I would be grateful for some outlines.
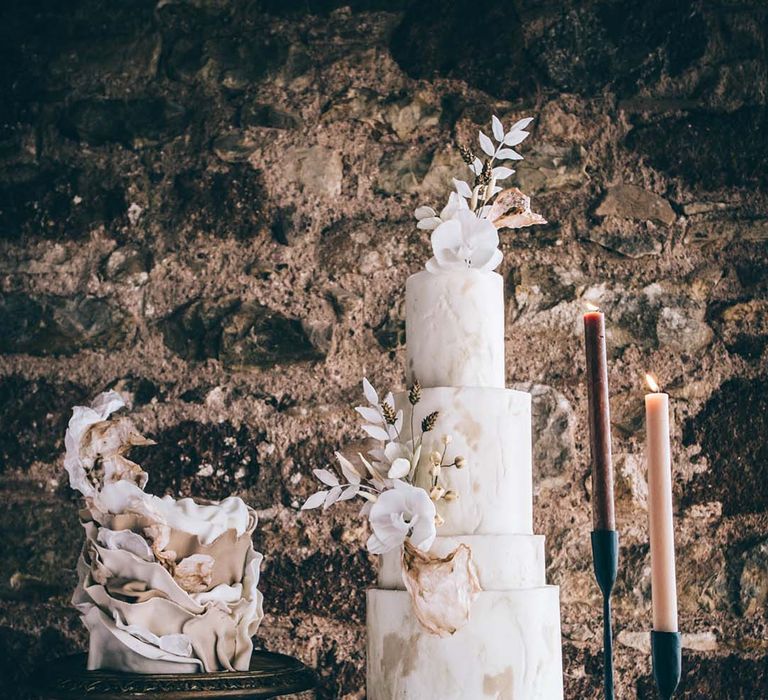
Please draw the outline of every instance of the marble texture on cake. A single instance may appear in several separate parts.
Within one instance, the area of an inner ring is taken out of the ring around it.
[[[378,589],[369,589],[367,616],[368,644],[367,697],[371,700],[563,700],[558,587],[545,585],[544,537],[532,534],[532,474],[531,401],[528,393],[505,389],[503,280],[498,274],[469,269],[436,274],[421,272],[409,278],[406,285],[408,382],[418,379],[423,388],[414,412],[414,430],[424,416],[439,411],[436,427],[427,434],[415,481],[420,486],[429,486],[429,452],[434,448],[442,450],[441,436],[448,433],[452,438],[445,451],[449,463],[458,455],[465,458],[465,467],[442,469],[441,484],[456,491],[459,499],[436,504],[443,521],[430,552],[444,557],[461,544],[469,545],[482,591],[471,605],[469,622],[447,638],[433,635],[418,623],[409,591],[404,590],[400,550],[383,554]],[[395,395],[395,404],[408,415],[408,396],[403,392]],[[405,421],[404,438],[409,438],[410,424]]]
[[[521,588],[539,587],[545,585],[545,564],[544,537],[540,535],[482,535],[438,536],[431,548],[431,552],[439,556],[446,556],[461,544],[469,545],[482,589],[488,591],[494,590],[499,591]],[[378,578],[378,586],[382,589],[404,590],[401,562],[401,553],[399,549],[382,554]]]
[[[413,614],[411,600],[408,592],[371,589],[367,595],[368,639],[368,700],[432,700],[452,698],[467,700],[553,700],[562,698],[563,692],[558,588],[550,586],[517,590],[481,592],[473,604],[469,623],[450,637],[444,638],[424,632]]]
[[[407,354],[406,377],[409,384],[416,380],[424,387],[448,386],[459,387],[494,387],[501,388],[505,387],[503,278],[496,273],[468,269],[437,275],[424,271],[409,277],[406,284],[406,348]]]
[[[446,448],[446,461],[450,463],[458,455],[465,457],[465,467],[444,469],[441,478],[445,487],[456,491],[460,498],[451,502],[439,501],[436,508],[445,521],[438,532],[442,535],[532,533],[532,478],[531,395],[517,390],[470,387],[438,387],[422,389],[422,398],[414,408],[414,425],[416,430],[425,416],[435,411],[440,412],[435,428],[426,435],[415,483],[429,488],[430,470],[429,453],[434,449],[442,451],[441,435],[452,435],[452,441]],[[407,410],[407,391],[395,395],[395,406]],[[404,439],[410,439],[410,426],[406,420],[403,430]]]

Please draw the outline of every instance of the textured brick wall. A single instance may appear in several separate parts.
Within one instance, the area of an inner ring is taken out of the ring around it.
[[[450,175],[462,167],[452,141],[469,140],[494,111],[507,120],[537,114],[518,180],[551,224],[504,236],[508,383],[531,387],[535,397],[536,529],[548,536],[549,579],[561,588],[567,697],[599,698],[598,598],[591,574],[584,376],[579,320],[584,299],[598,299],[610,319],[611,376],[622,566],[616,600],[618,697],[652,698],[646,638],[651,616],[643,456],[641,372],[653,367],[672,395],[681,625],[685,634],[683,698],[756,698],[768,695],[766,607],[768,571],[768,72],[765,4],[759,1],[499,2],[478,18],[478,2],[335,2],[331,1],[5,1],[0,22],[0,687],[10,693],[38,661],[83,648],[85,633],[68,603],[78,549],[77,500],[68,488],[60,458],[68,409],[109,386],[127,395],[141,427],[161,444],[138,453],[156,492],[242,496],[261,511],[258,545],[267,555],[263,575],[267,617],[259,635],[266,647],[296,654],[321,670],[324,697],[364,697],[364,589],[374,581],[376,563],[363,551],[365,533],[351,506],[324,518],[297,510],[311,488],[310,469],[326,464],[335,446],[361,441],[352,410],[363,372],[380,386],[403,384],[403,280],[426,260],[429,240],[414,229],[411,213],[418,203],[440,203]]]

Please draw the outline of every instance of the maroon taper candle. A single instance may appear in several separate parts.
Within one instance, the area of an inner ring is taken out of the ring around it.
[[[590,441],[592,468],[592,496],[593,530],[615,530],[615,520],[609,398],[604,315],[598,310],[586,312],[584,319],[587,375]]]

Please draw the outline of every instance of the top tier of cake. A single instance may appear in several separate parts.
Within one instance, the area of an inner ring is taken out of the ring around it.
[[[407,356],[406,375],[409,384],[416,380],[424,387],[488,387],[501,388],[505,387],[503,278],[497,273],[472,269],[468,269],[438,274],[422,271],[411,276],[406,282],[406,318]]]

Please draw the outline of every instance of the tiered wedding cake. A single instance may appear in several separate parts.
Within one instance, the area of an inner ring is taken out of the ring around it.
[[[368,591],[368,700],[561,700],[563,694],[558,588],[545,585],[544,538],[532,533],[531,395],[505,388],[503,277],[492,271],[502,262],[498,231],[547,223],[530,209],[530,199],[518,189],[498,186],[515,171],[502,163],[523,158],[513,149],[527,137],[531,118],[521,119],[507,129],[493,116],[491,137],[479,132],[483,160],[461,145],[459,151],[473,175],[472,181],[454,180],[455,190],[440,213],[424,205],[415,211],[419,229],[431,231],[432,256],[424,271],[411,276],[406,283],[407,391],[381,396],[365,378],[363,388],[367,405],[355,407],[367,435],[378,443],[356,462],[336,453],[341,475],[327,468],[313,471],[324,488],[308,497],[303,509],[320,508],[356,498],[366,499],[361,514],[367,516],[371,532],[366,548],[382,557],[378,588]]]
[[[482,590],[472,605],[469,623],[449,637],[436,636],[422,628],[413,613],[411,598],[403,584],[400,553],[394,550],[383,555],[378,588],[368,591],[368,700],[451,698],[463,699],[556,700],[563,697],[558,587],[545,585],[544,537],[532,534],[531,395],[505,388],[503,278],[494,272],[468,269],[440,273],[420,272],[407,279],[406,290],[407,375],[422,385],[422,397],[416,409],[417,422],[432,411],[440,411],[435,431],[453,435],[447,450],[447,460],[462,454],[469,466],[446,475],[447,486],[458,494],[458,500],[437,505],[443,521],[431,551],[443,556],[463,542],[470,547]],[[421,455],[417,480],[429,471],[428,455]],[[396,405],[405,403],[406,395],[396,395]]]

